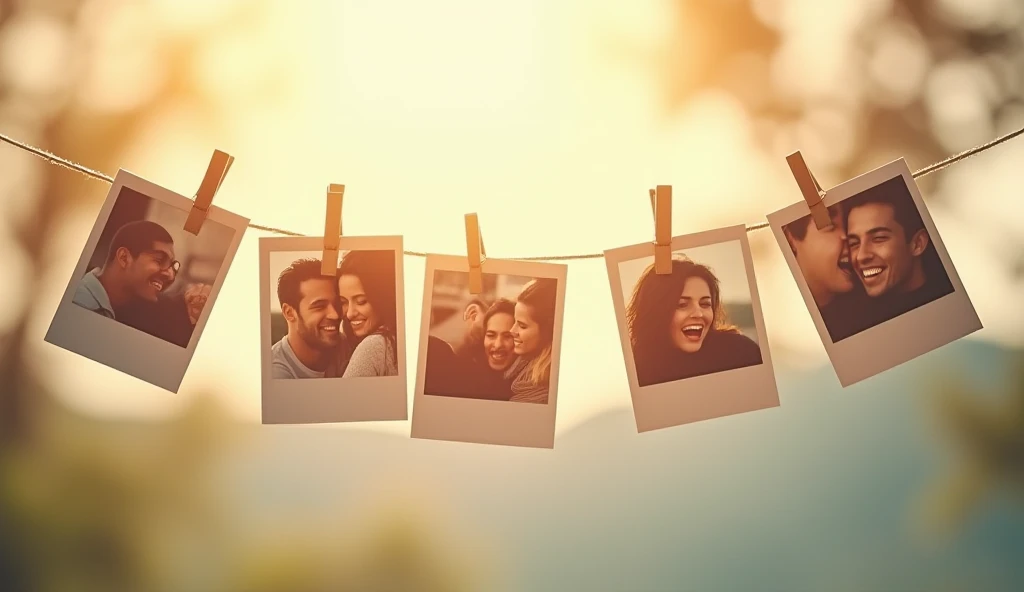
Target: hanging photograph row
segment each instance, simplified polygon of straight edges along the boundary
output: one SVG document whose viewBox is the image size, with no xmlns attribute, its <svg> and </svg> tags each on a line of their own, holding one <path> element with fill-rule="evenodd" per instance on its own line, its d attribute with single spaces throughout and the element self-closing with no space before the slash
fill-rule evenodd
<svg viewBox="0 0 1024 592">
<path fill-rule="evenodd" d="M 427 255 L 416 360 L 408 361 L 402 236 L 342 236 L 337 261 L 323 262 L 324 237 L 266 237 L 259 239 L 260 338 L 263 424 L 295 424 L 409 419 L 408 386 L 414 372 L 411 437 L 542 448 L 554 447 L 567 265 L 486 258 L 481 265 L 481 289 L 472 291 L 468 257 Z M 841 385 L 849 386 L 981 329 L 982 325 L 902 158 L 829 190 L 824 199 L 831 225 L 814 223 L 804 200 L 767 216 Z M 746 228 L 741 225 L 672 237 L 670 267 L 656 270 L 654 242 L 613 248 L 604 253 L 616 322 L 638 431 L 642 432 L 779 406 L 780 402 Z M 175 393 L 179 388 L 249 220 L 213 206 L 196 234 L 183 229 L 193 201 L 122 170 L 116 177 L 44 339 L 50 343 Z"/>
</svg>

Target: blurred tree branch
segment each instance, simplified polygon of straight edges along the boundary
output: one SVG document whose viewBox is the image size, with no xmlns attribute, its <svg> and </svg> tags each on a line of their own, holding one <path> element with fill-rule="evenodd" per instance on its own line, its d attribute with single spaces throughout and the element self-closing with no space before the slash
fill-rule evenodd
<svg viewBox="0 0 1024 592">
<path fill-rule="evenodd" d="M 816 124 L 813 114 L 822 109 L 847 120 L 840 127 L 856 140 L 852 149 L 837 154 L 833 167 L 841 178 L 850 178 L 894 154 L 905 154 L 925 165 L 969 146 L 951 144 L 945 123 L 929 101 L 928 83 L 941 67 L 962 63 L 975 67 L 981 80 L 993 80 L 993 85 L 979 84 L 976 92 L 985 93 L 986 119 L 973 125 L 991 124 L 1019 112 L 1024 100 L 1024 86 L 1017 81 L 1024 56 L 1021 23 L 1012 27 L 999 21 L 979 29 L 961 19 L 939 15 L 936 3 L 917 0 L 893 0 L 891 9 L 882 14 L 869 14 L 848 39 L 837 35 L 822 52 L 843 52 L 843 84 L 826 92 L 800 93 L 783 86 L 800 78 L 779 78 L 785 46 L 800 31 L 792 24 L 794 4 L 783 0 L 673 0 L 675 30 L 670 42 L 649 58 L 658 66 L 667 107 L 672 110 L 685 106 L 698 91 L 709 88 L 724 89 L 741 101 L 754 119 L 763 145 L 769 149 L 785 138 L 811 133 L 817 146 L 828 144 L 836 132 Z M 878 62 L 888 56 L 908 59 L 918 50 L 930 61 L 924 81 L 908 95 L 895 96 L 901 62 L 881 69 Z M 807 12 L 800 22 L 808 29 L 815 28 L 815 16 Z M 812 78 L 825 73 L 808 68 L 800 74 Z M 868 11 L 866 2 L 859 9 Z"/>
</svg>

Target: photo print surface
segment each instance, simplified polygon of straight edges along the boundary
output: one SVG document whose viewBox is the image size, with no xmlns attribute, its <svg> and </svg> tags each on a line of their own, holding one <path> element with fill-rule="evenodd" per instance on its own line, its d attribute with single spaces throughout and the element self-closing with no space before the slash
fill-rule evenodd
<svg viewBox="0 0 1024 592">
<path fill-rule="evenodd" d="M 212 206 L 197 236 L 183 229 L 193 201 L 122 170 L 117 174 L 44 340 L 170 391 L 177 392 L 224 279 L 248 223 L 248 219 Z"/>
<path fill-rule="evenodd" d="M 839 380 L 845 387 L 910 360 L 982 328 L 981 322 L 962 284 L 930 216 L 911 172 L 902 158 L 827 191 L 824 202 L 831 214 L 832 228 L 819 230 L 811 219 L 806 202 L 799 202 L 768 216 L 769 223 L 802 294 Z"/>
<path fill-rule="evenodd" d="M 483 292 L 470 295 L 468 264 L 465 258 L 435 255 L 427 258 L 422 325 L 412 426 L 412 437 L 548 448 L 553 447 L 565 282 L 567 269 L 565 265 L 487 259 L 483 265 Z"/>
<path fill-rule="evenodd" d="M 655 274 L 654 245 L 646 243 L 604 251 L 638 430 L 643 432 L 712 418 L 780 406 L 745 227 L 737 226 L 672 238 L 672 274 Z"/>
<path fill-rule="evenodd" d="M 336 276 L 322 274 L 322 237 L 265 237 L 260 239 L 261 329 L 263 423 L 318 423 L 407 419 L 407 395 L 402 242 L 401 236 L 341 237 Z"/>
</svg>

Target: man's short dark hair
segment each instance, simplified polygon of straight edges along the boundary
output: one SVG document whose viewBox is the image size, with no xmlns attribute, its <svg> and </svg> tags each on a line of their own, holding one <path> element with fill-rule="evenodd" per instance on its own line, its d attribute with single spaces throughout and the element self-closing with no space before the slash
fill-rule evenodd
<svg viewBox="0 0 1024 592">
<path fill-rule="evenodd" d="M 514 316 L 515 306 L 515 302 L 506 298 L 499 298 L 489 307 L 488 307 L 483 317 L 483 323 L 485 328 L 490 318 L 497 314 L 505 313 Z"/>
<path fill-rule="evenodd" d="M 322 262 L 318 259 L 304 258 L 295 261 L 281 272 L 278 277 L 277 290 L 278 299 L 282 307 L 286 304 L 297 310 L 302 297 L 301 290 L 301 284 L 305 281 L 312 279 L 324 279 L 333 280 L 333 277 L 322 274 Z"/>
<path fill-rule="evenodd" d="M 844 200 L 847 221 L 849 214 L 854 208 L 870 204 L 879 204 L 888 205 L 893 208 L 895 221 L 903 228 L 905 239 L 909 242 L 918 231 L 924 229 L 924 223 L 902 176 L 898 176 L 885 182 Z"/>
<path fill-rule="evenodd" d="M 173 245 L 173 239 L 166 229 L 157 223 L 146 220 L 140 220 L 127 223 L 118 229 L 113 235 L 107 256 L 108 263 L 115 259 L 117 251 L 122 247 L 126 248 L 133 257 L 138 257 L 140 253 L 154 248 L 155 243 L 161 242 Z"/>
</svg>

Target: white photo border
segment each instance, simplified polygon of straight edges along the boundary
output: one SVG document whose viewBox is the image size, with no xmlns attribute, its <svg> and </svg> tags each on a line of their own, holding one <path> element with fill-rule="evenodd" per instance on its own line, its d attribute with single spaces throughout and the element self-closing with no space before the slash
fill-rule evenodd
<svg viewBox="0 0 1024 592">
<path fill-rule="evenodd" d="M 82 308 L 73 303 L 74 294 L 107 224 L 113 207 L 125 187 L 187 213 L 192 209 L 193 200 L 121 169 L 116 174 L 45 336 L 44 341 L 169 391 L 177 393 L 233 261 L 250 219 L 214 206 L 209 207 L 207 221 L 223 224 L 235 231 L 202 311 L 187 346 L 183 348 L 140 330 Z"/>
<path fill-rule="evenodd" d="M 637 431 L 644 432 L 780 406 L 780 400 L 745 226 L 737 225 L 672 237 L 671 248 L 674 252 L 734 241 L 740 242 L 762 360 L 762 364 L 640 387 L 625 316 L 626 301 L 622 289 L 620 263 L 654 256 L 654 243 L 644 243 L 604 250 L 604 254 L 622 351 L 627 373 Z"/>
<path fill-rule="evenodd" d="M 511 401 L 500 401 L 429 395 L 424 393 L 425 376 L 435 270 L 469 272 L 467 257 L 429 254 L 426 258 L 424 290 L 411 433 L 412 438 L 554 449 L 555 426 L 561 354 L 565 294 L 568 266 L 563 264 L 495 259 L 486 259 L 481 266 L 482 273 L 556 279 L 557 284 L 549 394 L 546 405 Z"/>
<path fill-rule="evenodd" d="M 396 304 L 396 357 L 398 368 L 398 376 L 303 379 L 272 379 L 270 306 L 272 297 L 269 265 L 271 252 L 300 252 L 323 251 L 323 237 L 260 237 L 259 245 L 261 338 L 262 424 L 294 424 L 378 421 L 405 421 L 408 417 L 408 386 L 407 377 L 404 260 L 403 236 L 341 236 L 338 251 L 389 250 L 395 252 Z"/>
<path fill-rule="evenodd" d="M 800 201 L 768 215 L 769 224 L 805 302 L 832 365 L 842 386 L 846 387 L 888 370 L 982 329 L 983 325 L 966 291 L 929 213 L 913 175 L 904 159 L 900 158 L 845 182 L 827 191 L 823 203 L 829 207 L 897 177 L 903 178 L 953 288 L 953 292 L 837 342 L 833 342 L 785 235 L 782 227 L 809 214 L 806 202 Z"/>
</svg>

